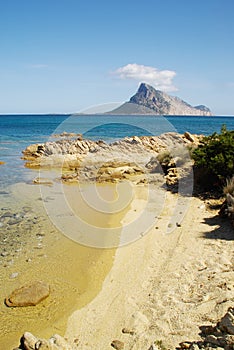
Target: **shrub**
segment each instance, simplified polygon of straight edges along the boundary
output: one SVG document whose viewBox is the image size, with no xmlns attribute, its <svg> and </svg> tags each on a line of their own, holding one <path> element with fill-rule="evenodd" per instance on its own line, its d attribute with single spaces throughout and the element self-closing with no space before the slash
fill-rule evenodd
<svg viewBox="0 0 234 350">
<path fill-rule="evenodd" d="M 193 150 L 191 154 L 194 161 L 195 174 L 198 173 L 204 177 L 203 182 L 208 186 L 206 187 L 211 187 L 215 184 L 221 187 L 225 182 L 227 177 L 231 178 L 234 173 L 234 131 L 228 131 L 225 126 L 223 126 L 220 133 L 215 133 L 209 136 L 203 138 L 197 148 Z"/>
<path fill-rule="evenodd" d="M 226 195 L 226 199 L 221 208 L 220 213 L 222 216 L 226 216 L 230 217 L 231 220 L 234 225 L 234 175 L 232 178 L 228 179 L 226 185 L 223 190 L 224 194 Z"/>
<path fill-rule="evenodd" d="M 233 177 L 226 180 L 226 185 L 225 185 L 223 190 L 224 194 L 228 195 L 227 194 L 229 193 L 230 195 L 234 196 L 234 175 Z"/>
</svg>

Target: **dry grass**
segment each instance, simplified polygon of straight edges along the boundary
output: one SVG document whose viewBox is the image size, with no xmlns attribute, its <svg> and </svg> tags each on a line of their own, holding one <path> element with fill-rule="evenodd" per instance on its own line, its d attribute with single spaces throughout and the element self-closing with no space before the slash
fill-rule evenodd
<svg viewBox="0 0 234 350">
<path fill-rule="evenodd" d="M 234 176 L 231 178 L 226 180 L 228 181 L 226 181 L 227 183 L 223 190 L 224 194 L 227 194 L 225 195 L 230 194 L 232 197 L 234 194 Z"/>
</svg>

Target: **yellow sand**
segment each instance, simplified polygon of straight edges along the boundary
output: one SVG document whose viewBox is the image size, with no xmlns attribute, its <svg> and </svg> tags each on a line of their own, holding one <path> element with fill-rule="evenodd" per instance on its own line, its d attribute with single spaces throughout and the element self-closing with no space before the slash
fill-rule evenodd
<svg viewBox="0 0 234 350">
<path fill-rule="evenodd" d="M 113 266 L 105 280 L 102 290 L 89 304 L 73 313 L 69 319 L 66 335 L 72 343 L 74 337 L 79 339 L 79 349 L 85 350 L 100 349 L 106 350 L 111 349 L 110 343 L 115 339 L 122 341 L 126 350 L 148 350 L 154 341 L 162 341 L 163 346 L 169 349 L 173 349 L 182 341 L 199 339 L 199 326 L 216 322 L 234 302 L 234 277 L 233 262 L 234 234 L 230 224 L 217 217 L 217 210 L 209 211 L 202 201 L 196 198 L 192 198 L 186 215 L 180 226 L 169 235 L 165 234 L 178 196 L 167 193 L 164 209 L 155 226 L 148 234 L 135 242 L 117 250 Z M 123 327 L 133 331 L 134 335 L 122 333 Z"/>
</svg>

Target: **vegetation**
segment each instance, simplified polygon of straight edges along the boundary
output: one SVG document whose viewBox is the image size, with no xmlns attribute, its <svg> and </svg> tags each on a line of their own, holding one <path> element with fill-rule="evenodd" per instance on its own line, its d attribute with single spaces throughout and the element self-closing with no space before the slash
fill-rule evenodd
<svg viewBox="0 0 234 350">
<path fill-rule="evenodd" d="M 225 195 L 229 194 L 233 196 L 234 196 L 234 175 L 233 177 L 226 180 L 226 185 L 223 190 L 223 191 Z"/>
<path fill-rule="evenodd" d="M 223 126 L 220 133 L 215 133 L 209 136 L 203 138 L 198 147 L 191 151 L 192 158 L 194 159 L 194 163 L 195 177 L 197 174 L 197 180 L 200 185 L 204 187 L 211 188 L 215 185 L 220 189 L 222 188 L 227 178 L 231 178 L 234 173 L 234 131 L 228 131 L 225 126 Z"/>
<path fill-rule="evenodd" d="M 221 213 L 231 218 L 233 225 L 234 223 L 234 175 L 232 178 L 227 180 L 227 183 L 225 187 L 224 188 L 224 193 L 226 196 L 226 200 L 224 203 Z"/>
</svg>

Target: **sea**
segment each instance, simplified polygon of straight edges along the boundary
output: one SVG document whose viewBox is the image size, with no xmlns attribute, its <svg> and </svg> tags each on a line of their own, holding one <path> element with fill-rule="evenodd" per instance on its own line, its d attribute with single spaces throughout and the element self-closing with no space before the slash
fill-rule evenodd
<svg viewBox="0 0 234 350">
<path fill-rule="evenodd" d="M 158 135 L 168 132 L 174 132 L 183 133 L 187 131 L 193 134 L 198 134 L 209 135 L 215 132 L 220 132 L 222 126 L 225 124 L 228 130 L 234 130 L 234 116 L 213 116 L 209 117 L 193 116 L 140 116 L 82 115 L 61 115 L 50 114 L 46 115 L 0 115 L 0 160 L 6 164 L 0 166 L 0 190 L 4 190 L 8 186 L 17 183 L 30 181 L 35 175 L 34 171 L 26 168 L 22 159 L 22 151 L 29 145 L 35 143 L 41 143 L 55 140 L 54 135 L 65 132 L 72 133 L 80 133 L 85 138 L 96 140 L 100 139 L 106 142 L 112 142 L 127 136 Z"/>
</svg>

